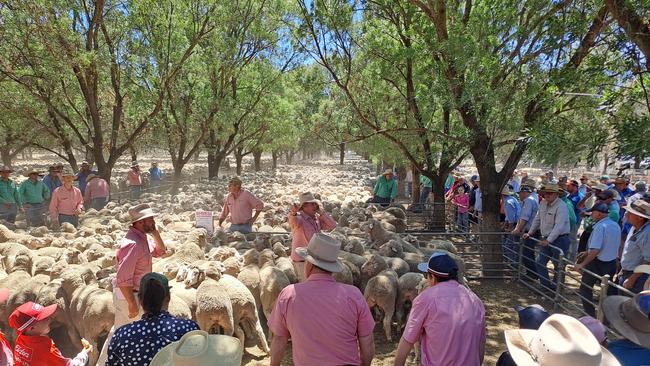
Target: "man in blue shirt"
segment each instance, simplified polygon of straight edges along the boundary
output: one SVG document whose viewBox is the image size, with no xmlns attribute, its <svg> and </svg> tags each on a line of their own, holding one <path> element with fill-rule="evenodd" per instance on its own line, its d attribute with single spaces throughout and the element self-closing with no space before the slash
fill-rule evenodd
<svg viewBox="0 0 650 366">
<path fill-rule="evenodd" d="M 43 183 L 47 186 L 50 192 L 51 195 L 55 189 L 59 187 L 63 184 L 60 177 L 60 173 L 61 171 L 57 169 L 58 168 L 54 166 L 50 166 L 48 174 L 42 179 Z"/>
<path fill-rule="evenodd" d="M 650 264 L 650 204 L 642 199 L 629 205 L 626 214 L 626 219 L 632 226 L 624 244 L 623 251 L 621 257 L 621 270 L 618 275 L 618 282 L 624 287 L 635 293 L 637 293 L 641 291 L 645 282 L 649 274 L 635 273 L 633 269 L 642 264 Z"/>
<path fill-rule="evenodd" d="M 535 217 L 539 208 L 539 202 L 533 195 L 534 188 L 528 185 L 523 184 L 519 192 L 519 198 L 521 201 L 521 209 L 517 225 L 512 232 L 512 236 L 519 236 L 529 230 L 533 220 Z M 535 246 L 535 241 L 531 238 L 523 240 L 522 259 L 526 271 L 524 279 L 529 280 L 533 280 L 537 279 L 535 260 L 535 254 L 534 250 Z"/>
<path fill-rule="evenodd" d="M 79 172 L 77 173 L 75 177 L 75 181 L 78 181 L 79 188 L 83 196 L 85 194 L 85 190 L 87 182 L 87 179 L 88 175 L 93 174 L 97 175 L 99 173 L 95 171 L 91 171 L 89 162 L 83 161 L 81 164 L 81 168 Z"/>
<path fill-rule="evenodd" d="M 506 258 L 513 263 L 516 263 L 518 259 L 518 237 L 510 234 L 510 233 L 518 222 L 520 214 L 521 208 L 518 200 L 514 197 L 514 193 L 507 184 L 502 190 L 502 197 L 504 208 L 505 218 L 502 224 L 502 230 L 509 233 L 509 234 L 504 235 L 503 242 L 503 253 Z"/>
<path fill-rule="evenodd" d="M 582 276 L 580 290 L 584 310 L 589 316 L 596 317 L 595 308 L 593 304 L 593 284 L 600 282 L 600 276 L 607 274 L 612 278 L 617 270 L 616 260 L 620 243 L 621 231 L 620 226 L 608 217 L 609 209 L 605 203 L 598 203 L 590 209 L 592 219 L 596 222 L 588 241 L 587 248 L 587 252 L 583 252 L 579 253 L 577 258 L 578 262 L 574 267 L 575 271 L 583 272 Z M 583 268 L 593 273 L 584 272 Z"/>
<path fill-rule="evenodd" d="M 589 188 L 588 185 L 589 180 L 587 176 L 586 175 L 582 175 L 580 178 L 580 182 L 579 189 L 580 194 L 584 197 L 587 193 Z"/>
<path fill-rule="evenodd" d="M 626 339 L 613 341 L 608 344 L 608 349 L 617 359 L 624 366 L 644 366 L 650 364 L 650 291 L 644 291 L 632 297 L 624 296 L 609 296 L 604 299 L 603 304 L 603 311 L 607 320 L 612 328 L 613 328 Z"/>
<path fill-rule="evenodd" d="M 574 259 L 577 252 L 578 244 L 578 240 L 577 235 L 581 222 L 581 215 L 580 217 L 581 210 L 577 208 L 578 205 L 585 196 L 579 192 L 579 183 L 575 180 L 569 180 L 566 186 L 567 198 L 572 206 L 576 219 L 576 225 L 571 229 L 570 238 L 570 259 Z"/>
<path fill-rule="evenodd" d="M 157 162 L 152 162 L 151 168 L 149 169 L 150 177 L 150 181 L 151 187 L 155 189 L 155 188 L 160 186 L 162 178 L 162 172 L 160 168 L 158 166 Z"/>
</svg>

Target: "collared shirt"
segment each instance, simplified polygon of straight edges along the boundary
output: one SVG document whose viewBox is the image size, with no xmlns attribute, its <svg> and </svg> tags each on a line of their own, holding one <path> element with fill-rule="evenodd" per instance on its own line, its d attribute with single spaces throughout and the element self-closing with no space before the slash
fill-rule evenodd
<svg viewBox="0 0 650 366">
<path fill-rule="evenodd" d="M 567 212 L 569 219 L 570 227 L 571 231 L 577 228 L 577 220 L 573 205 L 571 201 L 565 196 L 566 197 L 560 197 L 567 207 Z"/>
<path fill-rule="evenodd" d="M 251 193 L 246 190 L 242 189 L 236 199 L 232 193 L 229 193 L 224 199 L 224 203 L 220 218 L 223 221 L 230 213 L 231 219 L 231 223 L 236 225 L 243 224 L 248 224 L 248 222 L 252 217 L 252 210 L 255 209 L 258 213 L 263 209 L 264 205 L 262 201 Z"/>
<path fill-rule="evenodd" d="M 78 188 L 73 186 L 68 190 L 65 186 L 61 186 L 54 191 L 49 207 L 50 216 L 53 221 L 58 221 L 58 214 L 71 215 L 75 215 L 75 209 L 83 209 L 84 200 L 81 192 Z"/>
<path fill-rule="evenodd" d="M 642 347 L 626 339 L 622 339 L 609 342 L 607 348 L 623 366 L 645 366 L 650 365 L 650 349 Z"/>
<path fill-rule="evenodd" d="M 570 233 L 570 225 L 568 213 L 568 209 L 565 203 L 558 196 L 552 204 L 550 204 L 545 199 L 541 203 L 538 212 L 528 232 L 531 236 L 539 228 L 542 236 L 551 243 L 555 241 L 558 236 L 568 234 Z"/>
<path fill-rule="evenodd" d="M 631 196 L 635 193 L 633 190 L 628 187 L 621 191 L 616 190 L 619 194 L 619 198 L 617 201 L 619 204 L 619 206 L 625 206 L 627 202 L 626 201 L 627 198 Z"/>
<path fill-rule="evenodd" d="M 423 175 L 420 175 L 419 181 L 420 179 L 420 184 L 421 184 L 425 187 L 430 188 L 432 187 L 432 183 L 430 179 L 427 177 Z"/>
<path fill-rule="evenodd" d="M 630 205 L 639 199 L 641 199 L 646 192 L 636 192 L 636 193 L 627 198 L 627 205 Z"/>
<path fill-rule="evenodd" d="M 18 187 L 14 180 L 10 179 L 6 180 L 0 178 L 0 204 L 6 204 L 4 203 L 14 204 L 20 207 L 22 204 L 20 195 Z"/>
<path fill-rule="evenodd" d="M 505 220 L 507 223 L 516 224 L 519 219 L 521 208 L 518 200 L 513 196 L 503 196 L 504 211 L 505 215 Z"/>
<path fill-rule="evenodd" d="M 445 181 L 444 185 L 445 189 L 450 189 L 453 184 L 455 180 L 454 176 L 451 174 L 450 173 Z"/>
<path fill-rule="evenodd" d="M 578 203 L 584 198 L 584 194 L 580 193 L 579 189 L 575 194 L 568 194 L 567 196 L 568 200 L 572 203 L 574 214 L 575 212 L 576 220 L 576 225 L 580 225 L 581 219 L 580 215 L 580 211 L 577 207 Z"/>
<path fill-rule="evenodd" d="M 157 167 L 153 167 L 149 169 L 150 177 L 151 180 L 154 181 L 161 181 L 162 177 L 162 171 Z"/>
<path fill-rule="evenodd" d="M 52 366 L 82 366 L 86 364 L 88 360 L 87 354 L 82 352 L 77 355 L 74 359 L 70 359 L 63 356 L 52 340 L 46 336 L 29 336 L 19 333 L 14 350 L 14 366 L 39 366 L 43 365 Z"/>
<path fill-rule="evenodd" d="M 303 213 L 304 212 L 300 212 L 295 216 L 289 213 L 288 222 L 292 230 L 292 241 L 291 258 L 295 261 L 303 261 L 304 259 L 300 257 L 295 253 L 295 249 L 299 247 L 306 247 L 314 234 L 322 230 L 329 231 L 333 229 L 337 226 L 336 222 L 328 213 L 323 213 L 322 215 L 316 214 L 315 218 Z"/>
<path fill-rule="evenodd" d="M 50 191 L 50 193 L 53 193 L 55 189 L 63 185 L 61 180 L 60 177 L 52 178 L 54 177 L 50 174 L 49 174 L 44 177 L 42 181 L 47 186 Z"/>
<path fill-rule="evenodd" d="M 475 206 L 474 204 L 475 211 L 480 212 L 482 211 L 482 194 L 480 188 L 477 188 L 475 191 Z"/>
<path fill-rule="evenodd" d="M 481 362 L 480 347 L 485 343 L 486 335 L 485 309 L 483 303 L 472 291 L 452 279 L 438 284 L 427 289 L 414 299 L 409 317 L 402 337 L 409 343 L 421 342 L 421 365 L 445 366 L 450 365 L 479 366 Z"/>
<path fill-rule="evenodd" d="M 108 197 L 110 188 L 108 183 L 104 179 L 99 177 L 96 177 L 87 183 L 85 192 L 84 197 L 87 200 L 91 200 L 95 198 L 101 198 Z"/>
<path fill-rule="evenodd" d="M 524 230 L 528 231 L 530 228 L 539 208 L 539 204 L 536 198 L 531 194 L 527 198 L 523 200 L 519 218 L 524 220 L 527 222 L 524 226 Z"/>
<path fill-rule="evenodd" d="M 621 211 L 619 203 L 617 201 L 613 200 L 608 206 L 610 212 L 608 216 L 614 221 L 618 223 L 619 222 L 621 217 L 620 212 Z"/>
<path fill-rule="evenodd" d="M 80 171 L 79 171 L 76 176 L 75 180 L 77 180 L 79 184 L 79 188 L 82 193 L 82 195 L 85 194 L 85 191 L 87 183 L 87 179 L 88 175 L 93 174 L 97 175 L 99 173 L 96 171 L 90 171 L 90 170 L 86 172 Z"/>
<path fill-rule="evenodd" d="M 44 183 L 40 180 L 33 182 L 30 178 L 21 183 L 19 190 L 23 203 L 42 203 L 46 200 L 50 199 L 51 195 L 50 191 Z"/>
<path fill-rule="evenodd" d="M 588 188 L 586 184 L 580 184 L 578 188 L 578 192 L 584 197 L 587 193 L 587 190 Z"/>
<path fill-rule="evenodd" d="M 159 252 L 154 242 L 148 239 L 146 234 L 132 227 L 131 227 L 124 237 L 117 243 L 118 247 L 116 255 L 117 265 L 117 270 L 115 284 L 118 287 L 124 287 L 139 288 L 140 281 L 143 276 L 152 271 L 152 257 L 159 257 L 164 255 L 166 251 Z"/>
<path fill-rule="evenodd" d="M 141 174 L 139 171 L 137 172 L 132 169 L 128 172 L 127 177 L 128 185 L 131 186 L 140 186 L 142 185 Z"/>
<path fill-rule="evenodd" d="M 310 275 L 305 282 L 287 286 L 280 293 L 268 321 L 269 330 L 280 336 L 287 337 L 291 335 L 292 345 L 293 364 L 298 366 L 325 365 L 360 365 L 358 338 L 371 335 L 375 324 L 364 297 L 357 287 L 336 282 L 330 274 L 316 273 Z"/>
<path fill-rule="evenodd" d="M 605 217 L 599 221 L 593 226 L 593 230 L 588 241 L 588 249 L 595 249 L 599 250 L 598 259 L 605 262 L 611 261 L 616 259 L 618 255 L 618 249 L 620 245 L 621 237 L 621 229 L 619 225 L 607 217 Z"/>
<path fill-rule="evenodd" d="M 195 321 L 191 320 L 173 317 L 168 311 L 163 311 L 157 315 L 143 315 L 142 319 L 118 328 L 110 342 L 108 350 L 107 366 L 148 366 L 158 351 L 169 344 L 176 341 L 180 340 L 182 336 L 191 331 L 200 329 Z"/>
<path fill-rule="evenodd" d="M 623 270 L 631 271 L 644 262 L 650 262 L 650 223 L 646 222 L 639 230 L 631 230 L 624 245 L 621 261 L 621 266 Z"/>
<path fill-rule="evenodd" d="M 388 198 L 395 199 L 397 195 L 397 182 L 392 179 L 388 180 L 383 176 L 379 176 L 373 190 L 374 195 L 383 198 Z"/>
</svg>

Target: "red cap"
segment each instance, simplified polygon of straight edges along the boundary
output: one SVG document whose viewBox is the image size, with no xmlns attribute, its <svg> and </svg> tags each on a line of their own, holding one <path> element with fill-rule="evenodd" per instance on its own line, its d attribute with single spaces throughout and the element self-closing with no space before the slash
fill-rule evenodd
<svg viewBox="0 0 650 366">
<path fill-rule="evenodd" d="M 0 288 L 0 304 L 2 304 L 6 302 L 10 294 L 9 289 L 5 288 Z"/>
<path fill-rule="evenodd" d="M 49 317 L 55 313 L 57 309 L 57 305 L 55 304 L 44 307 L 41 305 L 30 301 L 16 308 L 9 317 L 8 321 L 10 326 L 14 328 L 19 332 L 22 332 L 35 322 L 43 320 Z"/>
</svg>

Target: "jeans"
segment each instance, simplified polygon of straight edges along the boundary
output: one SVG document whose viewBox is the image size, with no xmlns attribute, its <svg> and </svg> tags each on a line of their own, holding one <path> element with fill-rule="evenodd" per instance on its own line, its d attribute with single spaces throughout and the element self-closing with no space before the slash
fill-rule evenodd
<svg viewBox="0 0 650 366">
<path fill-rule="evenodd" d="M 526 279 L 534 280 L 538 278 L 536 266 L 535 255 L 535 248 L 536 242 L 532 239 L 528 238 L 522 242 L 523 247 L 522 250 L 522 260 L 526 273 L 525 272 Z M 538 238 L 537 233 L 532 237 Z"/>
<path fill-rule="evenodd" d="M 252 232 L 252 225 L 246 224 L 231 224 L 228 230 L 230 232 L 235 232 L 235 231 L 239 232 L 243 234 L 247 234 Z"/>
<path fill-rule="evenodd" d="M 92 200 L 91 207 L 96 210 L 98 211 L 104 208 L 106 205 L 108 201 L 108 198 L 106 197 L 99 197 L 97 198 L 93 198 Z"/>
<path fill-rule="evenodd" d="M 558 282 L 561 280 L 557 275 L 560 264 L 560 254 L 558 250 L 549 246 L 542 246 L 536 261 L 537 272 L 541 284 L 546 288 L 554 290 L 556 285 L 550 281 L 547 265 L 549 261 L 552 261 L 555 273 L 554 278 L 554 282 Z M 562 250 L 566 256 L 570 242 L 568 233 L 558 237 L 555 241 L 550 244 Z"/>
<path fill-rule="evenodd" d="M 421 187 L 420 199 L 419 200 L 420 207 L 424 208 L 424 206 L 429 195 L 431 193 L 432 189 L 431 187 L 423 187 L 425 186 Z"/>
<path fill-rule="evenodd" d="M 457 221 L 457 225 L 458 227 L 461 232 L 466 232 L 468 229 L 468 213 L 466 212 L 464 213 L 458 212 Z"/>
<path fill-rule="evenodd" d="M 16 204 L 12 203 L 2 203 L 4 204 L 0 204 L 0 220 L 4 220 L 10 223 L 15 223 L 17 212 L 17 208 Z"/>
<path fill-rule="evenodd" d="M 59 214 L 58 217 L 58 221 L 59 225 L 60 225 L 66 222 L 71 224 L 76 228 L 79 224 L 79 220 L 78 216 L 71 215 Z"/>
<path fill-rule="evenodd" d="M 574 229 L 572 229 L 569 235 L 570 237 L 570 245 L 567 257 L 570 261 L 574 262 L 575 261 L 577 256 L 578 242 L 577 234 L 579 227 L 577 224 Z"/>
<path fill-rule="evenodd" d="M 581 280 L 581 285 L 579 290 L 582 300 L 583 307 L 586 313 L 592 317 L 596 317 L 595 306 L 592 304 L 593 300 L 593 285 L 600 282 L 600 278 L 586 272 L 583 272 Z M 586 265 L 584 268 L 600 276 L 607 274 L 611 277 L 615 274 L 617 269 L 615 260 L 604 262 L 596 258 Z"/>
<path fill-rule="evenodd" d="M 28 226 L 37 227 L 44 226 L 45 224 L 43 215 L 44 215 L 43 207 L 44 208 L 43 203 L 30 203 L 24 205 L 27 224 Z"/>
<path fill-rule="evenodd" d="M 508 262 L 512 264 L 518 263 L 519 250 L 518 239 L 520 237 L 508 234 L 503 234 L 502 249 L 503 255 Z"/>
<path fill-rule="evenodd" d="M 134 200 L 139 199 L 140 196 L 142 192 L 142 186 L 131 186 L 129 187 L 130 193 L 130 199 Z"/>
</svg>

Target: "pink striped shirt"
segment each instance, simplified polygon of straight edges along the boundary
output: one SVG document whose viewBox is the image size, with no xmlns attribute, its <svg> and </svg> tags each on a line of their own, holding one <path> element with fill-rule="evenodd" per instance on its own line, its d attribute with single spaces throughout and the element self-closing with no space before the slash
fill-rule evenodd
<svg viewBox="0 0 650 366">
<path fill-rule="evenodd" d="M 236 199 L 231 192 L 224 198 L 224 205 L 220 217 L 222 221 L 230 214 L 232 224 L 248 224 L 248 222 L 252 217 L 252 210 L 254 209 L 259 212 L 263 209 L 264 205 L 262 201 L 246 190 L 242 189 Z"/>
<path fill-rule="evenodd" d="M 89 182 L 88 182 L 86 186 L 84 195 L 86 200 L 91 200 L 95 198 L 104 198 L 109 196 L 109 187 L 108 183 L 103 178 L 96 177 Z"/>
<path fill-rule="evenodd" d="M 60 186 L 54 190 L 49 207 L 50 216 L 53 222 L 58 222 L 58 214 L 71 215 L 76 215 L 75 209 L 83 209 L 84 201 L 81 192 L 78 188 L 73 186 L 69 190 L 64 186 Z"/>
<path fill-rule="evenodd" d="M 123 239 L 118 242 L 119 247 L 116 254 L 117 266 L 117 270 L 115 284 L 119 287 L 131 287 L 135 289 L 139 288 L 141 278 L 146 274 L 152 272 L 152 258 L 163 256 L 167 251 L 159 252 L 157 249 L 154 241 L 148 239 L 146 234 L 132 227 L 131 227 Z"/>
<path fill-rule="evenodd" d="M 135 172 L 132 168 L 128 173 L 127 177 L 129 186 L 141 186 L 142 184 L 141 175 L 140 171 Z"/>
<path fill-rule="evenodd" d="M 315 219 L 301 212 L 300 212 L 295 216 L 289 213 L 288 222 L 292 230 L 292 241 L 291 258 L 295 261 L 304 261 L 304 259 L 295 254 L 295 249 L 299 247 L 306 247 L 314 234 L 323 230 L 328 231 L 332 230 L 337 226 L 336 222 L 329 214 L 325 213 L 322 215 L 316 214 Z"/>
</svg>

